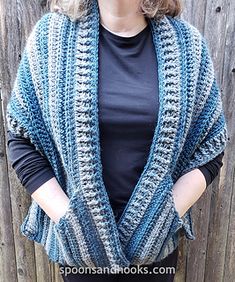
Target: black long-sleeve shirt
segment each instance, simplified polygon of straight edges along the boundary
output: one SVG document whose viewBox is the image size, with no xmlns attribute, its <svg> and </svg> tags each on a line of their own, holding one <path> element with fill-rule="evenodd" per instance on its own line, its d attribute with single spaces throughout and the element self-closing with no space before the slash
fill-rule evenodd
<svg viewBox="0 0 235 282">
<path fill-rule="evenodd" d="M 149 25 L 136 35 L 131 37 L 123 37 L 115 34 L 109 31 L 100 24 L 99 61 L 99 119 L 101 154 L 103 170 L 103 178 L 112 207 L 121 213 L 125 206 L 142 172 L 148 156 L 157 120 L 159 107 L 158 88 L 157 62 L 150 29 Z M 36 151 L 34 146 L 28 140 L 21 137 L 17 137 L 8 131 L 8 143 L 10 161 L 18 176 L 26 190 L 31 194 L 44 183 L 54 176 L 52 169 L 47 159 L 42 156 Z M 205 177 L 207 186 L 211 183 L 218 173 L 222 164 L 223 152 L 213 160 L 199 168 Z"/>
</svg>

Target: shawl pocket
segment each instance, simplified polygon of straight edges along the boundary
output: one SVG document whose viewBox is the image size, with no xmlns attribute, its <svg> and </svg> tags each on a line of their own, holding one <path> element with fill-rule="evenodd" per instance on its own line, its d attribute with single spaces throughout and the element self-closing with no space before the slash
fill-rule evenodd
<svg viewBox="0 0 235 282">
<path fill-rule="evenodd" d="M 174 251 L 178 244 L 179 233 L 184 227 L 184 220 L 180 217 L 175 205 L 172 188 L 167 191 L 167 192 L 162 203 L 165 207 L 159 212 L 156 215 L 157 218 L 155 228 L 155 239 L 151 249 L 147 257 L 151 258 L 150 262 L 159 261 L 167 256 Z"/>
<path fill-rule="evenodd" d="M 165 239 L 162 241 L 160 249 L 158 249 L 158 253 L 156 256 L 155 261 L 159 261 L 163 259 L 172 253 L 178 245 L 179 236 L 179 232 L 183 229 L 186 233 L 186 236 L 192 237 L 191 236 L 190 230 L 184 227 L 185 223 L 182 216 L 181 218 L 176 208 L 172 189 L 170 189 L 166 198 L 169 203 L 170 207 L 169 214 L 167 219 L 169 224 L 169 228 L 165 227 L 162 230 L 161 237 Z"/>
<path fill-rule="evenodd" d="M 82 230 L 82 226 L 80 220 L 80 215 L 79 217 L 80 211 L 74 205 L 74 199 L 70 199 L 69 206 L 64 215 L 60 218 L 58 222 L 54 224 L 55 235 L 58 241 L 59 249 L 60 247 L 61 258 L 60 262 L 64 265 L 77 266 L 93 266 L 93 262 L 91 261 L 89 252 L 86 248 L 86 244 L 84 236 Z"/>
<path fill-rule="evenodd" d="M 157 219 L 155 227 L 156 232 L 155 237 L 155 241 L 153 245 L 152 244 L 152 249 L 147 257 L 152 257 L 151 262 L 157 261 L 161 260 L 170 254 L 174 251 L 178 244 L 179 233 L 184 225 L 184 220 L 180 217 L 175 205 L 172 189 L 170 189 L 167 193 L 164 198 L 164 202 L 165 208 L 157 214 Z"/>
<path fill-rule="evenodd" d="M 180 235 L 185 235 L 187 239 L 192 240 L 196 239 L 193 228 L 191 220 L 191 207 L 181 218 L 176 208 L 175 201 L 173 195 L 173 190 L 172 188 L 174 184 L 172 177 L 170 175 L 171 189 L 167 190 L 167 194 L 165 200 L 170 207 L 168 215 L 166 219 L 169 224 L 169 229 L 165 226 L 162 230 L 161 237 L 165 239 L 162 241 L 160 250 L 158 250 L 158 254 L 156 256 L 155 261 L 159 261 L 163 259 L 172 253 L 178 245 Z"/>
<path fill-rule="evenodd" d="M 175 205 L 172 192 L 173 182 L 171 175 L 167 174 L 164 178 L 155 192 L 151 203 L 145 213 L 145 216 L 140 226 L 131 238 L 125 247 L 125 252 L 132 265 L 133 264 L 141 265 L 146 264 L 150 264 L 161 259 L 174 251 L 177 246 L 178 241 L 177 240 L 179 233 L 178 231 L 183 227 L 184 223 L 183 219 L 180 217 Z M 144 235 L 148 233 L 148 236 Z"/>
</svg>

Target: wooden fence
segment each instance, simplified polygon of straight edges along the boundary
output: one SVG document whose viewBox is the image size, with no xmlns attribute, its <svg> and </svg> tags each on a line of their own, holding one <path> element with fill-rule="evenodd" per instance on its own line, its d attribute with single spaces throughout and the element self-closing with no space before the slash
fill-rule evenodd
<svg viewBox="0 0 235 282">
<path fill-rule="evenodd" d="M 180 243 L 180 251 L 175 282 L 181 282 L 185 281 L 192 282 L 213 281 L 218 282 L 222 281 L 229 282 L 235 281 L 235 186 L 234 182 L 235 172 L 235 144 L 234 140 L 235 126 L 235 93 L 234 89 L 235 79 L 235 0 L 185 0 L 184 9 L 182 17 L 198 28 L 207 39 L 213 60 L 217 78 L 221 91 L 229 132 L 229 139 L 223 160 L 224 164 L 220 173 L 199 200 L 193 207 L 193 214 L 196 238 L 193 242 L 182 239 Z M 0 246 L 0 282 L 11 281 L 33 282 L 62 281 L 58 269 L 58 265 L 49 262 L 46 254 L 40 245 L 28 240 L 20 234 L 19 227 L 28 209 L 31 198 L 25 191 L 9 164 L 6 147 L 6 128 L 5 116 L 6 106 L 14 81 L 17 69 L 25 43 L 27 37 L 36 21 L 47 11 L 46 1 L 40 0 L 0 0 L 0 92 L 1 96 L 0 119 Z"/>
</svg>

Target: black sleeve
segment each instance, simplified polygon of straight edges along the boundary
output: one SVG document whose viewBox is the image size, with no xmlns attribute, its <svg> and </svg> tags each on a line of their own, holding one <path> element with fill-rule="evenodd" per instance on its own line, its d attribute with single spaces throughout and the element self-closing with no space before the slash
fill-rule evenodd
<svg viewBox="0 0 235 282">
<path fill-rule="evenodd" d="M 220 169 L 223 165 L 222 159 L 224 155 L 224 151 L 221 153 L 215 158 L 206 164 L 197 168 L 203 173 L 206 180 L 207 186 L 212 183 L 212 182 L 218 174 Z"/>
<path fill-rule="evenodd" d="M 50 179 L 55 176 L 51 166 L 48 160 L 37 151 L 35 150 L 35 146 L 26 138 L 16 136 L 8 130 L 7 133 L 7 137 L 8 157 L 12 167 L 15 171 L 21 183 L 26 189 L 26 190 L 30 195 L 43 184 Z"/>
</svg>

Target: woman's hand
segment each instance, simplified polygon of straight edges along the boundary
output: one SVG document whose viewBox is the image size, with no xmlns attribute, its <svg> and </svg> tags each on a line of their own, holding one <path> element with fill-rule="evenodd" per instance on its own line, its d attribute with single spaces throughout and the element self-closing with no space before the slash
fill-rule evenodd
<svg viewBox="0 0 235 282">
<path fill-rule="evenodd" d="M 55 177 L 53 177 L 46 182 L 33 192 L 31 196 L 54 222 L 58 223 L 59 219 L 64 215 L 68 207 L 69 203 L 69 199 L 60 186 L 58 182 Z"/>
<path fill-rule="evenodd" d="M 198 200 L 205 190 L 206 188 L 206 180 L 202 172 L 197 168 L 181 176 L 176 182 L 173 187 L 173 196 L 175 204 L 176 209 L 181 217 L 185 214 L 188 209 Z"/>
</svg>

